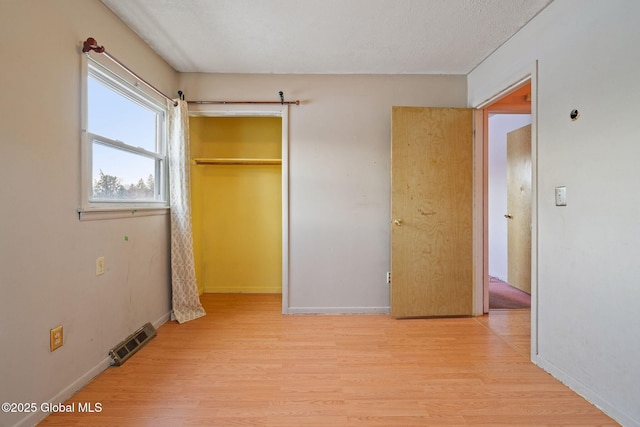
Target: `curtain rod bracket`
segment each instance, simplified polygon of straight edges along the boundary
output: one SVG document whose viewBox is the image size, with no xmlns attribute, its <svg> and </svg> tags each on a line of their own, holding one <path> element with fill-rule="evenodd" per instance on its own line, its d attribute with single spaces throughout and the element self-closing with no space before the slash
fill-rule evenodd
<svg viewBox="0 0 640 427">
<path fill-rule="evenodd" d="M 87 53 L 90 51 L 94 51 L 97 53 L 102 53 L 106 52 L 104 46 L 98 46 L 97 42 L 94 38 L 90 37 L 85 41 L 83 43 L 82 53 Z"/>
</svg>

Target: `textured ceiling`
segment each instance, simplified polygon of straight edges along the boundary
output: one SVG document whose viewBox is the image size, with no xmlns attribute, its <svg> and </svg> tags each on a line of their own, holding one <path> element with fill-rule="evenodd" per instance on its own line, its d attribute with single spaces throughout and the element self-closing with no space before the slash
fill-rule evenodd
<svg viewBox="0 0 640 427">
<path fill-rule="evenodd" d="M 389 74 L 466 74 L 508 39 L 553 0 L 101 0 L 176 70 L 183 72 L 232 73 Z M 108 41 L 97 40 L 105 44 L 108 51 Z"/>
</svg>

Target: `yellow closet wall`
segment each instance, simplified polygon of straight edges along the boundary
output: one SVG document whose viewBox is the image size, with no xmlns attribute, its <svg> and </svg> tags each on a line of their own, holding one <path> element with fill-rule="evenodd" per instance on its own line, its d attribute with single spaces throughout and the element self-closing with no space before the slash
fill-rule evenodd
<svg viewBox="0 0 640 427">
<path fill-rule="evenodd" d="M 281 117 L 190 117 L 190 136 L 192 195 L 191 193 L 196 273 L 200 292 L 213 293 L 217 292 L 280 293 L 282 280 L 282 220 L 281 165 L 195 165 L 193 159 L 202 158 L 258 158 L 281 159 Z"/>
</svg>

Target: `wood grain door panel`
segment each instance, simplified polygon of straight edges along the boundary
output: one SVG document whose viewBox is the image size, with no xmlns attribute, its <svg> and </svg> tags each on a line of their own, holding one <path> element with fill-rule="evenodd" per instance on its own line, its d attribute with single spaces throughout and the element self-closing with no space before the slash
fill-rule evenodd
<svg viewBox="0 0 640 427">
<path fill-rule="evenodd" d="M 392 108 L 392 206 L 391 257 L 392 282 L 391 287 L 391 314 L 398 318 L 472 315 L 473 303 L 472 273 L 473 167 L 473 115 L 471 109 L 398 107 Z"/>
<path fill-rule="evenodd" d="M 531 124 L 507 133 L 507 194 L 508 224 L 507 228 L 508 262 L 508 282 L 513 286 L 530 294 L 531 290 L 531 202 L 532 198 L 531 140 Z"/>
</svg>

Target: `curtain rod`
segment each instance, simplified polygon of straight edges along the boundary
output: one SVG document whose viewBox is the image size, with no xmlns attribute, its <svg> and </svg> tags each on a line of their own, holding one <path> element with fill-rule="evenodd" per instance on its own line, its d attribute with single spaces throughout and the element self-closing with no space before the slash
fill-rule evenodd
<svg viewBox="0 0 640 427">
<path fill-rule="evenodd" d="M 105 50 L 104 46 L 98 46 L 97 42 L 94 38 L 90 37 L 83 43 L 82 53 L 88 53 L 89 51 L 93 51 L 104 55 L 117 64 L 134 77 L 142 82 L 159 95 L 163 97 L 167 100 L 173 103 L 174 107 L 178 105 L 178 103 L 160 91 L 142 78 Z"/>
<path fill-rule="evenodd" d="M 83 43 L 82 53 L 86 53 L 93 51 L 104 55 L 117 64 L 134 77 L 142 82 L 159 95 L 172 102 L 175 107 L 178 103 L 160 91 L 106 51 L 104 46 L 99 46 L 94 38 L 90 37 Z M 292 105 L 300 105 L 300 101 L 284 101 L 284 95 L 281 90 L 279 93 L 280 98 L 280 102 L 274 101 L 185 101 L 189 104 L 269 104 Z M 180 100 L 185 100 L 182 91 L 178 91 Z"/>
</svg>

